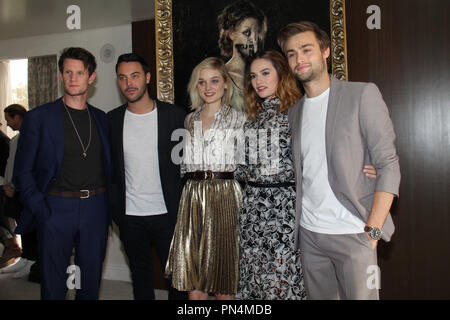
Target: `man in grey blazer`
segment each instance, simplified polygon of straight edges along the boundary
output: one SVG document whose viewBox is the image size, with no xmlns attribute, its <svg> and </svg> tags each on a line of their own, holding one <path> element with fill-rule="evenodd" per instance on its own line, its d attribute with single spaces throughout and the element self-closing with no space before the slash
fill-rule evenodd
<svg viewBox="0 0 450 320">
<path fill-rule="evenodd" d="M 330 54 L 330 41 L 328 35 L 312 22 L 290 23 L 279 31 L 278 42 L 286 56 L 292 71 L 302 84 L 306 95 L 289 110 L 289 120 L 292 132 L 292 151 L 295 162 L 297 179 L 296 247 L 302 252 L 302 264 L 307 292 L 311 299 L 379 299 L 380 273 L 377 264 L 376 246 L 379 239 L 389 241 L 394 231 L 394 225 L 389 212 L 394 196 L 398 196 L 400 177 L 399 163 L 394 143 L 395 135 L 388 110 L 377 87 L 373 84 L 340 81 L 328 74 L 327 61 Z M 377 179 L 371 179 L 365 176 L 362 169 L 369 162 L 377 169 Z"/>
</svg>

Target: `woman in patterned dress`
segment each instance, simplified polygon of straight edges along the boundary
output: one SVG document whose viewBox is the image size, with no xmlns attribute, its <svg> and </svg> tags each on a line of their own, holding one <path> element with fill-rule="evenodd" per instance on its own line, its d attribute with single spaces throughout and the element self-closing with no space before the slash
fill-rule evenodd
<svg viewBox="0 0 450 320">
<path fill-rule="evenodd" d="M 194 68 L 188 86 L 193 112 L 186 117 L 185 126 L 188 132 L 186 139 L 184 159 L 181 165 L 182 174 L 187 178 L 181 197 L 177 221 L 166 267 L 166 276 L 172 276 L 172 286 L 181 291 L 189 291 L 189 299 L 196 300 L 208 299 L 208 293 L 214 293 L 218 299 L 233 299 L 238 286 L 239 240 L 238 218 L 242 200 L 242 192 L 238 182 L 234 178 L 233 173 L 236 168 L 234 157 L 234 147 L 238 132 L 242 130 L 246 117 L 244 113 L 232 108 L 228 105 L 231 100 L 232 88 L 222 60 L 217 58 L 207 58 Z"/>
<path fill-rule="evenodd" d="M 246 182 L 243 197 L 243 204 L 240 215 L 240 247 L 241 251 L 239 288 L 237 298 L 242 299 L 263 299 L 270 300 L 306 299 L 300 262 L 300 253 L 294 250 L 295 201 L 296 197 L 295 186 L 295 175 L 290 146 L 291 135 L 288 125 L 288 108 L 302 97 L 295 80 L 284 57 L 276 51 L 257 52 L 252 59 L 246 72 L 246 86 L 245 99 L 248 118 L 244 126 L 247 140 L 246 147 L 245 165 L 239 165 L 235 173 L 235 177 Z M 258 133 L 257 140 L 249 132 Z M 270 149 L 266 157 L 263 148 Z"/>
</svg>

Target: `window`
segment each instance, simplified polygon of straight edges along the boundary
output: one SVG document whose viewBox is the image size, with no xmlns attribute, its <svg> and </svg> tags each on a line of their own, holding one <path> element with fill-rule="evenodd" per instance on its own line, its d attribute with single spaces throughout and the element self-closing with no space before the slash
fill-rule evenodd
<svg viewBox="0 0 450 320">
<path fill-rule="evenodd" d="M 10 93 L 9 100 L 12 105 L 14 103 L 22 105 L 28 109 L 28 59 L 21 59 L 17 60 L 9 60 L 10 90 L 9 95 Z M 10 138 L 16 134 L 12 129 L 8 127 L 6 133 Z M 5 125 L 6 127 L 6 120 Z"/>
<path fill-rule="evenodd" d="M 28 59 L 21 59 L 19 60 L 10 60 L 10 76 L 11 98 L 11 103 L 15 103 L 20 104 L 28 108 Z"/>
</svg>

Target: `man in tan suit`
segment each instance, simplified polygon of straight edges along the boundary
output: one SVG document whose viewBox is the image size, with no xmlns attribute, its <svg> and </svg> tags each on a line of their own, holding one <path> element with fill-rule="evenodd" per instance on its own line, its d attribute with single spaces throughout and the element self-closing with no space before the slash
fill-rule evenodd
<svg viewBox="0 0 450 320">
<path fill-rule="evenodd" d="M 327 61 L 330 54 L 330 41 L 328 35 L 311 21 L 287 24 L 279 33 L 278 42 L 286 56 L 292 71 L 302 84 L 306 95 L 289 110 L 289 120 L 292 131 L 292 150 L 295 161 L 297 188 L 296 244 L 302 254 L 302 264 L 307 292 L 311 299 L 379 299 L 379 281 L 380 277 L 377 262 L 376 246 L 380 238 L 389 241 L 394 231 L 394 225 L 389 212 L 394 196 L 398 196 L 400 177 L 399 163 L 394 143 L 395 135 L 388 110 L 377 87 L 373 84 L 340 81 L 328 74 Z M 377 169 L 377 179 L 368 179 L 361 168 L 370 163 Z"/>
</svg>

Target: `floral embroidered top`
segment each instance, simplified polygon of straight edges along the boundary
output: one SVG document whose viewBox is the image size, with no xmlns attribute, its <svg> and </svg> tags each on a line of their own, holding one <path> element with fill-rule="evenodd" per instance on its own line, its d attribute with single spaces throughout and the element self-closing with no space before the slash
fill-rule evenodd
<svg viewBox="0 0 450 320">
<path fill-rule="evenodd" d="M 280 103 L 279 97 L 263 100 L 262 107 L 262 111 L 252 120 L 247 120 L 244 125 L 244 132 L 246 141 L 245 164 L 239 164 L 235 173 L 235 179 L 242 181 L 247 181 L 265 184 L 286 183 L 295 183 L 295 178 L 294 165 L 291 150 L 291 134 L 289 126 L 287 113 L 280 113 L 276 110 Z"/>
<path fill-rule="evenodd" d="M 185 124 L 186 133 L 184 149 L 184 157 L 181 166 L 181 174 L 182 176 L 187 172 L 203 171 L 210 170 L 214 172 L 233 172 L 236 168 L 236 149 L 237 141 L 242 137 L 243 131 L 243 126 L 246 120 L 246 114 L 227 105 L 223 105 L 215 114 L 215 118 L 210 129 L 203 135 L 202 124 L 200 118 L 200 113 L 204 106 L 195 110 L 186 117 Z"/>
</svg>

